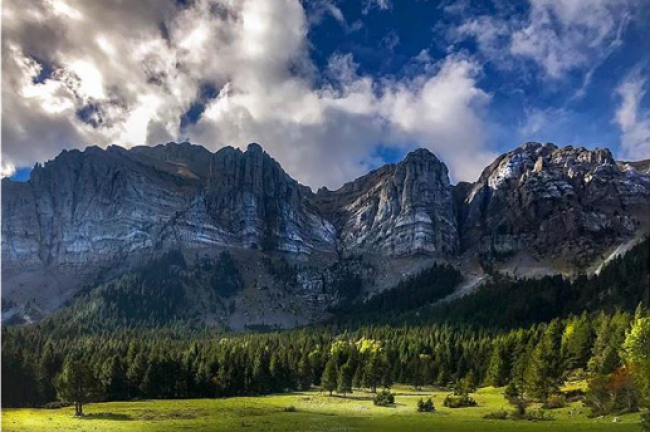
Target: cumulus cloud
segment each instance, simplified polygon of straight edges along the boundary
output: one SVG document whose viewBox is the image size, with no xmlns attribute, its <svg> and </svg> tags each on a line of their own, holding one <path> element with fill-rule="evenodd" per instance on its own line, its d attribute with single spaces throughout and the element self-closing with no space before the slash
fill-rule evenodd
<svg viewBox="0 0 650 432">
<path fill-rule="evenodd" d="M 72 0 L 7 0 L 3 6 L 3 167 L 23 166 L 55 156 L 62 148 L 115 144 L 127 147 L 188 138 L 213 150 L 226 145 L 243 146 L 252 141 L 260 142 L 294 176 L 308 185 L 336 187 L 380 162 L 371 156 L 377 144 L 409 148 L 426 145 L 447 163 L 457 180 L 474 180 L 494 155 L 486 147 L 484 128 L 485 108 L 491 97 L 478 87 L 482 67 L 469 57 L 453 54 L 442 60 L 420 57 L 412 62 L 420 71 L 403 80 L 359 74 L 352 55 L 333 54 L 326 71 L 319 71 L 310 59 L 308 36 L 310 21 L 301 2 L 294 0 L 237 1 L 197 0 L 185 6 L 163 0 L 140 0 L 115 7 L 104 1 Z M 188 111 L 198 104 L 206 110 L 196 113 L 196 122 L 181 124 Z M 333 3 L 323 2 L 326 11 L 342 23 L 346 20 Z M 390 9 L 390 1 L 368 2 L 378 9 Z"/>
<path fill-rule="evenodd" d="M 650 158 L 650 111 L 647 106 L 647 74 L 642 74 L 641 69 L 637 68 L 628 74 L 617 87 L 616 94 L 620 102 L 615 114 L 615 121 L 621 129 L 621 146 L 619 157 L 625 160 L 638 160 Z"/>
</svg>

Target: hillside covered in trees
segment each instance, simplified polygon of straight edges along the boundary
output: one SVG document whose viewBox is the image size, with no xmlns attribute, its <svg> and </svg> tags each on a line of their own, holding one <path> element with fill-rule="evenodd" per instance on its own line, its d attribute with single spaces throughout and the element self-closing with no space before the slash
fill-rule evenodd
<svg viewBox="0 0 650 432">
<path fill-rule="evenodd" d="M 559 391 L 567 379 L 588 379 L 589 387 L 584 398 L 593 413 L 634 411 L 650 404 L 650 316 L 644 306 L 648 299 L 648 240 L 611 262 L 597 276 L 582 276 L 572 281 L 557 277 L 529 280 L 497 279 L 470 295 L 449 303 L 437 303 L 459 279 L 457 271 L 438 265 L 393 290 L 386 291 L 365 302 L 342 305 L 334 319 L 326 324 L 283 332 L 233 334 L 219 328 L 196 328 L 182 321 L 158 319 L 155 311 L 143 310 L 147 325 L 132 325 L 133 315 L 119 317 L 124 309 L 105 308 L 115 291 L 88 293 L 85 301 L 100 299 L 113 327 L 86 327 L 95 321 L 73 320 L 65 312 L 35 325 L 4 328 L 2 343 L 2 406 L 39 406 L 61 400 L 80 404 L 89 401 L 149 398 L 192 398 L 266 394 L 318 387 L 330 392 L 350 393 L 354 388 L 390 388 L 393 383 L 461 389 L 461 393 L 468 393 L 478 386 L 507 386 L 508 400 L 513 402 L 534 400 L 546 403 L 568 397 Z M 168 297 L 159 299 L 171 308 L 179 305 L 177 299 Z M 146 279 L 150 283 L 166 273 L 153 271 Z M 179 265 L 163 266 L 165 272 L 175 272 Z M 144 292 L 131 292 L 131 304 Z M 236 275 L 230 274 L 224 280 L 236 282 Z M 164 278 L 154 286 L 167 286 Z"/>
</svg>

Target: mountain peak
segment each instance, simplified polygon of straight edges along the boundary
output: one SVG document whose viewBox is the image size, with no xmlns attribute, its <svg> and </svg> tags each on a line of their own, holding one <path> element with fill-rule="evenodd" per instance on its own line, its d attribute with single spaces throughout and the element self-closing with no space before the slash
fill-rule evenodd
<svg viewBox="0 0 650 432">
<path fill-rule="evenodd" d="M 255 142 L 253 142 L 248 144 L 246 152 L 255 153 L 264 153 L 264 151 L 261 145 Z"/>
<path fill-rule="evenodd" d="M 409 162 L 415 160 L 430 160 L 440 162 L 436 155 L 427 148 L 422 147 L 412 151 L 407 154 L 403 160 L 403 162 Z"/>
</svg>

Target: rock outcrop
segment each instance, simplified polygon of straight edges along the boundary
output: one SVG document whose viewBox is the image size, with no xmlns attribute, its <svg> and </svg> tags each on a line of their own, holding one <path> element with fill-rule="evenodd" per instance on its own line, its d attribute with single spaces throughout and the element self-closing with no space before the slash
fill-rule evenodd
<svg viewBox="0 0 650 432">
<path fill-rule="evenodd" d="M 447 167 L 427 150 L 421 149 L 408 154 L 402 162 L 385 166 L 345 185 L 337 191 L 319 190 L 317 196 L 321 207 L 328 218 L 334 221 L 343 250 L 369 251 L 390 256 L 399 256 L 423 253 L 447 256 L 456 254 L 459 250 L 459 238 L 453 211 L 453 199 Z"/>
<path fill-rule="evenodd" d="M 258 144 L 250 144 L 245 152 L 228 146 L 214 153 L 190 143 L 173 144 L 125 149 L 115 146 L 62 152 L 56 159 L 35 167 L 27 183 L 2 180 L 2 263 L 3 305 L 19 308 L 29 304 L 32 315 L 51 312 L 82 287 L 110 279 L 142 264 L 164 251 L 181 250 L 190 256 L 208 256 L 227 249 L 243 251 L 249 284 L 262 290 L 267 254 L 280 254 L 292 261 L 312 266 L 296 272 L 296 284 L 281 293 L 305 297 L 309 316 L 325 310 L 329 298 L 345 296 L 340 289 L 326 290 L 324 268 L 343 268 L 335 263 L 353 257 L 372 256 L 377 268 L 366 262 L 357 276 L 365 281 L 375 278 L 376 288 L 401 279 L 404 268 L 422 268 L 415 259 L 444 259 L 454 262 L 501 262 L 522 252 L 537 259 L 562 260 L 569 271 L 585 269 L 596 257 L 647 231 L 649 219 L 650 183 L 646 162 L 616 162 L 608 149 L 559 148 L 551 144 L 528 143 L 502 156 L 485 169 L 477 182 L 450 185 L 447 167 L 425 148 L 409 153 L 403 161 L 376 169 L 333 192 L 322 188 L 316 194 L 290 177 Z M 247 310 L 237 310 L 242 324 Z"/>
<path fill-rule="evenodd" d="M 569 259 L 574 267 L 583 267 L 613 244 L 632 236 L 643 227 L 647 227 L 650 198 L 650 178 L 634 170 L 621 170 L 609 150 L 598 148 L 594 150 L 569 147 L 559 148 L 551 144 L 528 143 L 501 156 L 483 172 L 479 179 L 466 193 L 459 216 L 462 250 L 477 249 L 483 256 L 501 258 L 524 251 L 540 257 Z"/>
<path fill-rule="evenodd" d="M 288 176 L 277 163 L 256 144 L 251 144 L 246 152 L 227 147 L 213 154 L 198 146 L 169 144 L 155 148 L 127 150 L 113 146 L 105 150 L 93 147 L 86 150 L 65 152 L 43 166 L 36 165 L 27 184 L 3 180 L 3 267 L 32 265 L 89 265 L 109 262 L 116 257 L 141 251 L 167 249 L 180 246 L 199 247 L 213 245 L 271 249 L 299 253 L 309 253 L 314 249 L 322 250 L 333 249 L 335 239 L 332 226 L 313 209 L 311 191 Z"/>
</svg>

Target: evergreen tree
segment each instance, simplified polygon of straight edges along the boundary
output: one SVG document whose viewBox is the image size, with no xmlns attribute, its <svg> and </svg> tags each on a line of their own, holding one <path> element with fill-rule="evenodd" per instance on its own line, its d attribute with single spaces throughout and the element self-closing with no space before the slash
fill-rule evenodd
<svg viewBox="0 0 650 432">
<path fill-rule="evenodd" d="M 515 418 L 522 418 L 525 416 L 527 407 L 530 405 L 530 402 L 525 396 L 522 388 L 517 385 L 514 381 L 511 381 L 505 390 L 504 396 L 509 403 L 515 407 L 514 413 Z"/>
<path fill-rule="evenodd" d="M 339 370 L 337 382 L 337 393 L 342 393 L 345 397 L 347 393 L 352 393 L 352 389 L 353 371 L 351 366 L 349 362 L 346 362 Z"/>
<path fill-rule="evenodd" d="M 55 377 L 62 365 L 60 357 L 55 353 L 53 345 L 50 343 L 46 343 L 43 353 L 39 362 L 38 371 L 40 385 L 42 394 L 41 395 L 44 401 L 51 401 L 56 399 Z M 2 376 L 6 379 L 6 375 Z"/>
<path fill-rule="evenodd" d="M 93 399 L 98 398 L 99 390 L 100 387 L 98 378 L 93 374 L 92 370 L 85 362 L 78 360 L 67 361 L 61 373 L 57 378 L 56 382 L 56 386 L 59 396 L 62 400 L 74 403 L 75 411 L 75 416 L 83 416 L 83 405 Z"/>
<path fill-rule="evenodd" d="M 650 406 L 650 317 L 645 316 L 642 310 L 637 312 L 632 327 L 628 332 L 623 347 L 623 354 L 625 361 L 637 384 L 638 391 Z"/>
<path fill-rule="evenodd" d="M 363 365 L 362 363 L 358 363 L 354 374 L 352 384 L 354 388 L 361 388 L 363 384 Z"/>
<path fill-rule="evenodd" d="M 163 389 L 162 378 L 160 372 L 159 362 L 157 359 L 153 359 L 149 364 L 143 377 L 140 390 L 145 397 L 154 398 L 159 398 L 163 396 Z"/>
<path fill-rule="evenodd" d="M 311 363 L 308 353 L 305 351 L 302 356 L 298 364 L 298 375 L 299 385 L 302 390 L 309 390 L 313 382 L 313 375 Z"/>
<path fill-rule="evenodd" d="M 488 367 L 486 379 L 486 384 L 496 387 L 500 387 L 506 384 L 509 371 L 507 361 L 505 357 L 505 351 L 503 346 L 501 343 L 497 343 L 494 348 Z"/>
<path fill-rule="evenodd" d="M 107 400 L 111 401 L 120 400 L 124 400 L 128 398 L 128 393 L 129 389 L 127 375 L 124 365 L 119 356 L 115 355 L 105 366 L 102 372 L 101 379 L 104 389 L 104 394 Z"/>
<path fill-rule="evenodd" d="M 251 380 L 254 384 L 253 389 L 253 394 L 266 394 L 270 392 L 272 388 L 272 383 L 271 374 L 269 368 L 269 363 L 268 356 L 266 351 L 261 351 L 256 356 L 253 367 Z"/>
<path fill-rule="evenodd" d="M 329 391 L 330 397 L 333 391 L 337 389 L 337 381 L 338 377 L 336 363 L 333 358 L 331 358 L 327 363 L 321 379 L 321 386 L 322 390 Z"/>
<path fill-rule="evenodd" d="M 558 392 L 563 379 L 564 367 L 561 351 L 562 327 L 559 321 L 555 320 L 550 323 L 532 355 L 527 369 L 525 381 L 526 385 L 526 393 L 535 398 L 546 401 L 550 395 Z"/>
<path fill-rule="evenodd" d="M 563 344 L 564 350 L 567 354 L 568 368 L 572 369 L 581 368 L 585 368 L 590 357 L 593 340 L 593 332 L 591 320 L 585 311 L 578 319 L 571 320 L 566 327 L 563 339 Z"/>
<path fill-rule="evenodd" d="M 382 373 L 382 364 L 380 354 L 376 352 L 371 352 L 366 361 L 364 373 L 364 386 L 370 389 L 371 393 L 375 393 L 378 385 L 381 383 Z"/>
<path fill-rule="evenodd" d="M 148 368 L 148 361 L 144 353 L 140 352 L 135 355 L 135 356 L 127 371 L 127 378 L 129 397 L 134 398 L 140 397 L 142 394 L 142 387 L 145 374 Z"/>
</svg>

